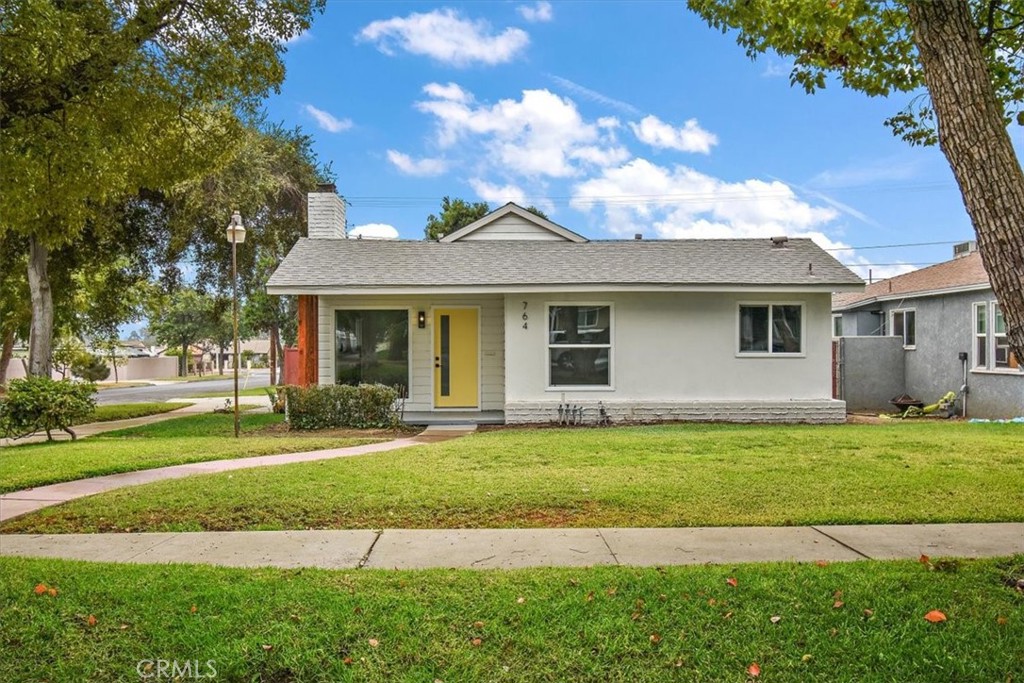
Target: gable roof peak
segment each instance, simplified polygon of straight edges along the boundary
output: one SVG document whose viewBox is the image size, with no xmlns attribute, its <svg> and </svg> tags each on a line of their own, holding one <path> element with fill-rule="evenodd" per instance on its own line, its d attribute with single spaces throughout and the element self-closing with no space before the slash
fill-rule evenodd
<svg viewBox="0 0 1024 683">
<path fill-rule="evenodd" d="M 455 242 L 511 214 L 515 215 L 528 222 L 561 238 L 566 241 L 580 243 L 589 242 L 587 238 L 530 211 L 512 202 L 508 202 L 501 207 L 491 212 L 474 222 L 439 239 L 438 242 Z"/>
</svg>

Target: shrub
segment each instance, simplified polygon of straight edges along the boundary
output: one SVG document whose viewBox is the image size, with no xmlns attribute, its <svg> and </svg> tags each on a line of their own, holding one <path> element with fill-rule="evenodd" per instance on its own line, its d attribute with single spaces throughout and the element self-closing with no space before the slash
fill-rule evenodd
<svg viewBox="0 0 1024 683">
<path fill-rule="evenodd" d="M 103 358 L 97 355 L 89 354 L 85 354 L 83 357 L 75 361 L 71 366 L 71 370 L 73 374 L 89 382 L 93 382 L 106 380 L 110 374 L 110 369 Z"/>
<path fill-rule="evenodd" d="M 96 390 L 94 384 L 62 380 L 58 381 L 47 377 L 27 377 L 29 378 L 10 380 L 6 394 L 0 401 L 0 433 L 11 438 L 20 438 L 39 431 L 46 431 L 48 440 L 52 440 L 52 430 L 62 430 L 77 438 L 70 427 L 89 418 L 95 410 L 93 395 Z"/>
<path fill-rule="evenodd" d="M 395 405 L 398 398 L 398 391 L 392 387 L 376 384 L 362 384 L 357 386 L 341 385 L 313 386 L 306 387 L 290 386 L 284 388 L 289 423 L 293 429 L 306 430 L 346 427 L 353 428 L 389 428 L 397 426 L 400 422 Z"/>
</svg>

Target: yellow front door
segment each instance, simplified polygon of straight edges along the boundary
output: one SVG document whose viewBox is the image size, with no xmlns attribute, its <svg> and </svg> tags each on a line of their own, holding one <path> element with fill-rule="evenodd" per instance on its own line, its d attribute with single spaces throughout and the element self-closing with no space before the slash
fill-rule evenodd
<svg viewBox="0 0 1024 683">
<path fill-rule="evenodd" d="M 474 308 L 454 308 L 450 309 L 433 309 L 434 342 L 434 405 L 438 408 L 478 408 L 479 368 L 478 339 L 478 310 Z"/>
</svg>

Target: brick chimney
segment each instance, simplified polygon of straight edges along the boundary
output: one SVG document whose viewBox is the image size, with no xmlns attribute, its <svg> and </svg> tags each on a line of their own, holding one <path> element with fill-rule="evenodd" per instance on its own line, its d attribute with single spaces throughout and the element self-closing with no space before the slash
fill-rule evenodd
<svg viewBox="0 0 1024 683">
<path fill-rule="evenodd" d="M 316 191 L 307 194 L 307 215 L 308 237 L 314 239 L 342 239 L 346 237 L 346 209 L 344 199 L 338 195 L 334 184 L 320 184 Z"/>
</svg>

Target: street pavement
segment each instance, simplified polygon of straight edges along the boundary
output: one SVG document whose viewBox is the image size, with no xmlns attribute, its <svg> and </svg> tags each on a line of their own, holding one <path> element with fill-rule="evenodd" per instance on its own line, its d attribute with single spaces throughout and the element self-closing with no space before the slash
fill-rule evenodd
<svg viewBox="0 0 1024 683">
<path fill-rule="evenodd" d="M 233 393 L 233 376 L 227 373 L 223 379 L 195 382 L 162 382 L 150 386 L 104 389 L 96 394 L 97 403 L 101 405 L 129 403 L 162 402 L 175 398 L 183 398 L 200 394 L 216 392 L 227 396 Z M 269 387 L 269 370 L 256 369 L 249 372 L 241 372 L 239 379 L 239 389 Z"/>
</svg>

